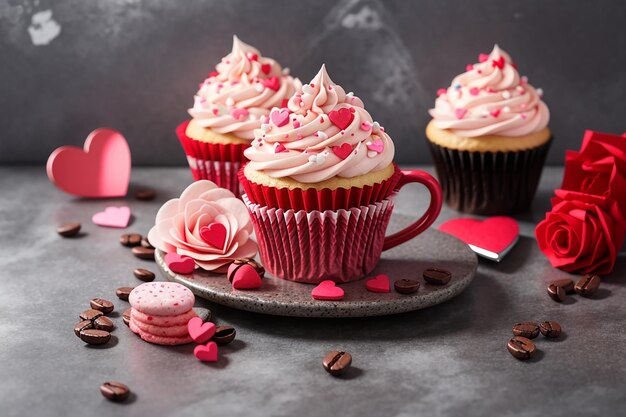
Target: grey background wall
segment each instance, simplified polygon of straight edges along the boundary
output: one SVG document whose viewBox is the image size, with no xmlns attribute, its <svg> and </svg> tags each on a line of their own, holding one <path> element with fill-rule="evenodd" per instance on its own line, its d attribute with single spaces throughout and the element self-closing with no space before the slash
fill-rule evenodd
<svg viewBox="0 0 626 417">
<path fill-rule="evenodd" d="M 233 0 L 0 0 L 0 163 L 42 163 L 53 149 L 64 144 L 80 145 L 91 130 L 104 125 L 123 131 L 131 146 L 135 165 L 185 165 L 185 159 L 172 130 L 184 118 L 198 84 L 230 48 L 233 32 L 288 67 L 306 83 L 325 61 L 334 81 L 359 94 L 376 120 L 380 121 L 398 144 L 397 160 L 404 163 L 429 163 L 422 133 L 437 89 L 446 85 L 482 52 L 488 52 L 496 42 L 513 56 L 532 84 L 543 89 L 552 113 L 551 125 L 556 138 L 548 163 L 562 164 L 565 149 L 578 147 L 584 128 L 620 133 L 626 130 L 626 1 L 541 0 L 391 0 L 255 1 Z"/>
</svg>

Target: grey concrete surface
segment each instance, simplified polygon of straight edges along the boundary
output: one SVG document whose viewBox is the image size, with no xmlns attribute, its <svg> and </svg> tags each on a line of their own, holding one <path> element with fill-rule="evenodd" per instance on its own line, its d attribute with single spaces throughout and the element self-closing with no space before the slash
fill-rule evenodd
<svg viewBox="0 0 626 417">
<path fill-rule="evenodd" d="M 219 323 L 228 323 L 238 328 L 238 342 L 222 349 L 219 363 L 212 365 L 201 364 L 192 356 L 192 345 L 172 348 L 144 344 L 123 325 L 118 314 L 128 305 L 114 297 L 115 287 L 139 283 L 131 274 L 136 266 L 155 268 L 151 262 L 137 260 L 117 242 L 120 230 L 96 228 L 88 221 L 94 212 L 123 200 L 98 201 L 75 199 L 58 191 L 48 182 L 43 168 L 4 168 L 0 168 L 0 414 L 4 416 L 206 416 L 604 416 L 623 415 L 626 404 L 625 332 L 626 260 L 622 253 L 615 272 L 602 283 L 602 289 L 595 298 L 570 297 L 566 303 L 556 304 L 545 293 L 546 281 L 568 276 L 551 268 L 531 237 L 534 223 L 543 216 L 552 189 L 560 183 L 562 169 L 547 168 L 532 212 L 520 217 L 524 237 L 500 265 L 481 261 L 476 279 L 461 295 L 441 305 L 413 313 L 369 319 L 294 319 L 248 313 L 201 302 L 212 310 Z M 178 195 L 191 178 L 187 169 L 134 169 L 132 183 L 156 188 L 160 195 L 153 203 L 126 199 L 136 216 L 129 231 L 147 232 L 162 201 Z M 71 332 L 78 315 L 93 296 L 107 297 L 116 303 L 114 342 L 101 348 L 87 347 Z M 520 320 L 557 320 L 566 332 L 559 340 L 537 339 L 538 353 L 532 362 L 518 362 L 505 351 L 512 325 Z M 321 368 L 321 359 L 331 349 L 345 349 L 354 356 L 354 371 L 341 380 L 331 377 Z M 107 379 L 126 382 L 136 395 L 129 404 L 112 404 L 101 397 L 97 387 Z M 398 196 L 396 211 L 408 217 L 426 205 L 425 194 L 414 185 Z M 84 237 L 64 240 L 55 233 L 55 224 L 73 219 L 83 222 Z M 437 223 L 459 215 L 445 209 Z"/>
</svg>

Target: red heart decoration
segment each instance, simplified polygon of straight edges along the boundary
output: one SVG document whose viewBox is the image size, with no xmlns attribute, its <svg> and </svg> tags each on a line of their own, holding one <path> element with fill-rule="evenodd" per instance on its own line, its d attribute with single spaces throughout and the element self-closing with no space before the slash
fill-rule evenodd
<svg viewBox="0 0 626 417">
<path fill-rule="evenodd" d="M 331 122 L 335 125 L 341 129 L 346 129 L 350 125 L 354 118 L 354 114 L 349 109 L 344 107 L 338 110 L 334 110 L 329 112 L 328 116 Z"/>
<path fill-rule="evenodd" d="M 499 254 L 512 245 L 518 237 L 519 233 L 519 226 L 516 220 L 512 218 L 504 216 L 495 216 L 482 221 L 477 219 L 463 218 L 453 219 L 443 223 L 439 228 L 440 231 L 444 232 L 456 237 L 466 243 L 475 247 Z"/>
<path fill-rule="evenodd" d="M 496 60 L 492 60 L 492 65 L 494 68 L 503 69 L 505 62 L 504 57 L 500 57 L 500 58 Z"/>
<path fill-rule="evenodd" d="M 500 109 L 495 109 L 497 110 L 493 110 L 489 113 L 495 118 L 496 118 L 500 115 L 501 111 Z"/>
<path fill-rule="evenodd" d="M 282 143 L 277 143 L 277 144 L 274 149 L 275 154 L 276 153 L 280 153 L 286 151 L 288 151 Z"/>
<path fill-rule="evenodd" d="M 380 274 L 373 278 L 366 281 L 366 289 L 369 291 L 379 293 L 388 293 L 391 291 L 390 286 L 390 281 L 388 275 Z"/>
<path fill-rule="evenodd" d="M 199 345 L 194 348 L 194 356 L 199 360 L 205 362 L 216 362 L 218 359 L 218 345 L 214 342 L 210 342 L 206 345 Z"/>
<path fill-rule="evenodd" d="M 190 274 L 194 271 L 195 267 L 195 262 L 192 258 L 173 252 L 165 255 L 165 262 L 169 269 L 173 272 L 179 274 Z"/>
<path fill-rule="evenodd" d="M 90 133 L 85 142 L 83 149 L 72 146 L 63 146 L 52 152 L 47 162 L 47 173 L 50 181 L 63 191 L 77 196 L 102 198 L 111 197 L 123 197 L 127 194 L 131 171 L 131 156 L 129 147 L 125 138 L 120 132 L 111 129 L 101 128 Z"/>
<path fill-rule="evenodd" d="M 194 317 L 188 321 L 187 326 L 189 334 L 193 341 L 197 343 L 204 343 L 211 339 L 215 333 L 216 327 L 214 323 L 210 322 L 205 322 L 199 317 Z"/>
<path fill-rule="evenodd" d="M 243 265 L 241 266 L 232 264 L 229 268 L 229 276 L 233 274 L 232 282 L 232 286 L 234 289 L 241 290 L 255 289 L 260 287 L 262 284 L 262 280 L 258 272 L 250 265 Z M 231 271 L 235 269 L 234 275 Z"/>
<path fill-rule="evenodd" d="M 278 91 L 280 87 L 280 80 L 275 76 L 272 77 L 267 79 L 262 80 L 263 85 L 267 88 L 269 88 L 273 90 L 274 91 Z"/>
<path fill-rule="evenodd" d="M 201 238 L 208 244 L 217 249 L 222 249 L 223 251 L 227 235 L 227 231 L 225 226 L 220 223 L 212 223 L 207 226 L 202 227 L 199 232 Z"/>
<path fill-rule="evenodd" d="M 271 65 L 266 63 L 261 65 L 261 71 L 266 75 L 270 73 L 271 69 Z"/>
<path fill-rule="evenodd" d="M 347 158 L 350 154 L 351 153 L 353 148 L 352 147 L 349 143 L 344 143 L 340 146 L 334 146 L 332 149 L 334 154 L 343 160 Z"/>
<path fill-rule="evenodd" d="M 342 300 L 345 294 L 344 290 L 339 287 L 337 287 L 335 282 L 331 280 L 325 280 L 313 289 L 311 293 L 312 297 L 316 300 L 331 301 L 337 301 Z"/>
</svg>

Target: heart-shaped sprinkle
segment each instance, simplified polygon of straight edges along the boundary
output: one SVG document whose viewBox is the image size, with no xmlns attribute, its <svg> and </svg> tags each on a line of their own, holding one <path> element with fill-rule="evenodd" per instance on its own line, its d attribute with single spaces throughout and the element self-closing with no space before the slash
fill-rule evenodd
<svg viewBox="0 0 626 417">
<path fill-rule="evenodd" d="M 248 52 L 246 55 L 249 60 L 252 61 L 257 61 L 258 59 L 258 54 L 252 52 Z"/>
<path fill-rule="evenodd" d="M 458 108 L 456 109 L 455 110 L 455 114 L 458 120 L 459 119 L 463 119 L 467 112 L 467 109 L 462 108 Z"/>
<path fill-rule="evenodd" d="M 500 115 L 501 111 L 501 109 L 494 109 L 496 110 L 491 110 L 490 113 L 494 118 L 496 118 Z"/>
<path fill-rule="evenodd" d="M 287 150 L 283 144 L 281 143 L 275 143 L 274 148 L 274 152 L 277 153 L 285 152 Z"/>
<path fill-rule="evenodd" d="M 317 154 L 309 156 L 308 161 L 312 163 L 314 163 L 320 165 L 325 163 L 325 158 L 323 155 L 319 154 Z"/>
<path fill-rule="evenodd" d="M 226 227 L 223 224 L 215 222 L 201 228 L 199 233 L 201 238 L 208 244 L 217 249 L 223 250 L 227 235 Z"/>
<path fill-rule="evenodd" d="M 336 110 L 330 111 L 328 115 L 331 122 L 336 126 L 341 129 L 346 129 L 350 125 L 354 118 L 354 114 L 346 107 Z"/>
<path fill-rule="evenodd" d="M 481 63 L 485 62 L 489 59 L 489 55 L 488 54 L 480 53 L 478 57 L 478 61 Z"/>
<path fill-rule="evenodd" d="M 384 149 L 384 144 L 382 140 L 383 139 L 377 139 L 371 142 L 368 142 L 367 147 L 368 150 L 374 151 L 380 153 L 382 153 Z"/>
<path fill-rule="evenodd" d="M 474 87 L 469 90 L 469 91 L 472 96 L 475 96 L 479 94 L 480 90 L 478 88 Z"/>
<path fill-rule="evenodd" d="M 301 125 L 299 121 L 295 120 L 294 119 L 293 123 L 292 123 L 294 128 L 299 128 Z"/>
<path fill-rule="evenodd" d="M 262 82 L 265 87 L 270 89 L 274 91 L 278 91 L 280 87 L 280 81 L 278 77 L 274 76 L 273 77 L 266 79 L 262 80 Z"/>
<path fill-rule="evenodd" d="M 325 280 L 313 289 L 311 293 L 312 298 L 316 300 L 329 301 L 338 301 L 344 298 L 344 290 L 336 286 L 335 282 L 331 280 Z"/>
<path fill-rule="evenodd" d="M 352 151 L 352 146 L 348 143 L 344 143 L 340 146 L 336 146 L 332 147 L 332 150 L 334 154 L 343 160 L 344 160 L 349 156 Z"/>
<path fill-rule="evenodd" d="M 273 123 L 278 127 L 281 127 L 285 125 L 289 122 L 289 110 L 285 108 L 280 108 L 282 109 L 276 109 L 270 114 L 270 118 Z"/>
<path fill-rule="evenodd" d="M 249 115 L 249 111 L 247 109 L 241 108 L 233 108 L 230 112 L 231 116 L 235 119 L 238 120 L 242 118 L 246 117 Z"/>
<path fill-rule="evenodd" d="M 130 208 L 126 206 L 119 207 L 115 207 L 106 207 L 104 211 L 96 213 L 92 217 L 92 222 L 96 225 L 104 227 L 121 228 L 126 228 L 130 221 L 131 213 Z"/>
<path fill-rule="evenodd" d="M 500 57 L 500 58 L 492 60 L 492 65 L 494 68 L 503 69 L 504 67 L 505 62 L 504 57 Z"/>
<path fill-rule="evenodd" d="M 446 94 L 447 90 L 445 88 L 441 88 L 437 90 L 437 96 L 440 96 Z"/>
<path fill-rule="evenodd" d="M 190 336 L 194 342 L 199 343 L 204 343 L 211 339 L 215 333 L 216 327 L 214 323 L 210 322 L 205 322 L 199 317 L 193 317 L 188 321 L 187 326 L 188 331 Z"/>
<path fill-rule="evenodd" d="M 259 288 L 262 284 L 262 280 L 257 270 L 252 266 L 248 264 L 244 265 L 240 265 L 230 264 L 228 277 L 232 276 L 232 288 L 239 290 L 247 290 Z M 230 271 L 231 269 L 235 272 Z"/>
<path fill-rule="evenodd" d="M 372 123 L 369 122 L 369 121 L 365 121 L 361 123 L 360 128 L 361 130 L 366 131 L 370 131 L 372 128 Z"/>
<path fill-rule="evenodd" d="M 472 64 L 468 64 L 467 66 L 466 64 L 466 71 L 470 72 L 469 71 L 473 70 L 473 66 Z"/>
<path fill-rule="evenodd" d="M 261 65 L 261 71 L 266 75 L 270 73 L 271 69 L 271 65 L 267 63 Z"/>
<path fill-rule="evenodd" d="M 366 289 L 369 291 L 379 293 L 389 293 L 391 290 L 390 285 L 390 281 L 388 275 L 380 274 L 373 278 L 366 281 Z"/>
<path fill-rule="evenodd" d="M 206 345 L 199 345 L 194 348 L 194 356 L 199 360 L 203 362 L 216 362 L 218 359 L 218 345 L 214 342 L 210 342 Z"/>
<path fill-rule="evenodd" d="M 195 261 L 190 257 L 171 252 L 171 253 L 166 254 L 164 259 L 166 264 L 171 271 L 178 274 L 190 274 L 194 271 L 195 267 Z"/>
</svg>

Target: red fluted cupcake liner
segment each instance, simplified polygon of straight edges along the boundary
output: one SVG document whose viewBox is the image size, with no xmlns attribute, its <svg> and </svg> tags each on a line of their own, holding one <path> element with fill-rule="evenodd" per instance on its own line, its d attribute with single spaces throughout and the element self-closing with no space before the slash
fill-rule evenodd
<svg viewBox="0 0 626 417">
<path fill-rule="evenodd" d="M 183 148 L 187 156 L 188 163 L 195 181 L 202 179 L 210 180 L 219 186 L 230 190 L 237 196 L 241 196 L 241 186 L 237 175 L 242 165 L 246 160 L 244 156 L 244 150 L 250 146 L 246 144 L 222 144 L 210 143 L 196 140 L 187 136 L 186 131 L 189 121 L 187 121 L 177 126 L 176 133 Z"/>
<path fill-rule="evenodd" d="M 294 189 L 270 187 L 253 182 L 246 177 L 243 168 L 239 173 L 239 180 L 245 192 L 252 203 L 271 208 L 279 208 L 285 210 L 291 209 L 296 211 L 303 210 L 307 212 L 346 209 L 353 207 L 367 206 L 374 203 L 383 201 L 393 193 L 401 177 L 402 173 L 398 166 L 394 164 L 394 172 L 392 176 L 382 182 L 362 187 L 327 189 L 318 190 L 314 188 L 303 189 L 299 188 Z"/>
<path fill-rule="evenodd" d="M 338 283 L 343 283 L 358 280 L 371 272 L 379 261 L 384 242 L 386 229 L 392 213 L 393 203 L 391 198 L 373 204 L 347 209 L 319 211 L 300 211 L 277 209 L 252 203 L 244 193 L 243 199 L 251 215 L 263 265 L 267 271 L 280 278 L 304 283 L 315 284 L 325 280 L 332 280 Z"/>
</svg>

